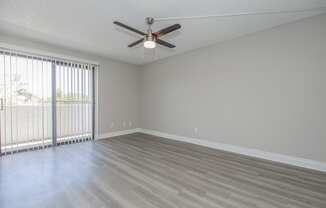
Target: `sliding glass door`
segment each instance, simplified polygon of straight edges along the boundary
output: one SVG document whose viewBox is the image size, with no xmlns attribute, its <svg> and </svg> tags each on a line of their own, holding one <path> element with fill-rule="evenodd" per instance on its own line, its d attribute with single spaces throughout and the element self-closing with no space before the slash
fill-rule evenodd
<svg viewBox="0 0 326 208">
<path fill-rule="evenodd" d="M 1 154 L 5 154 L 30 149 L 34 149 L 43 148 L 64 143 L 72 143 L 82 141 L 90 140 L 94 138 L 94 107 L 94 71 L 96 66 L 90 64 L 78 63 L 19 53 L 4 50 L 0 52 L 0 145 Z"/>
</svg>

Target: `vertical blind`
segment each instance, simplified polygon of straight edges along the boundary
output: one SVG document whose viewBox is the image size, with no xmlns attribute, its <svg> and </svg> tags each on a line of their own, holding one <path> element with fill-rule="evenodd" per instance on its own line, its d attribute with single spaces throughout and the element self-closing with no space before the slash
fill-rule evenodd
<svg viewBox="0 0 326 208">
<path fill-rule="evenodd" d="M 71 143 L 89 140 L 94 138 L 95 121 L 94 117 L 95 107 L 95 100 L 94 85 L 95 87 L 94 71 L 97 65 L 53 58 L 1 49 L 0 52 L 0 136 L 1 154 L 11 153 L 28 149 L 37 149 L 64 143 Z"/>
<path fill-rule="evenodd" d="M 56 62 L 56 97 L 57 119 L 57 142 L 67 141 L 86 140 L 92 137 L 92 88 L 92 73 L 91 66 L 87 64 L 79 64 L 60 62 Z"/>
</svg>

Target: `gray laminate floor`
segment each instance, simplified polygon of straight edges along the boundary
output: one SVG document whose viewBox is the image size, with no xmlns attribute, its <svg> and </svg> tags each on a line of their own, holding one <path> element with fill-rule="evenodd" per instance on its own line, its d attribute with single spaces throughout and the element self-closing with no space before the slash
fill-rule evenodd
<svg viewBox="0 0 326 208">
<path fill-rule="evenodd" d="M 133 134 L 100 141 L 61 146 L 51 149 L 21 153 L 5 156 L 0 159 L 0 208 L 29 207 L 79 207 L 107 207 L 168 208 L 172 207 L 189 208 L 201 207 L 205 208 L 218 207 L 228 208 L 239 207 L 286 208 L 303 207 L 315 207 L 326 208 L 326 174 L 242 156 L 199 146 L 177 142 L 142 134 Z"/>
</svg>

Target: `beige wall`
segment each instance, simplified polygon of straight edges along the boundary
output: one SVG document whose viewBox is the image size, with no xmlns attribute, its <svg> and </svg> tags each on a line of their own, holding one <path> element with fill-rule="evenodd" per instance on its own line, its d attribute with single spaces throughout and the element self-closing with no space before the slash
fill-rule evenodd
<svg viewBox="0 0 326 208">
<path fill-rule="evenodd" d="M 116 131 L 131 129 L 139 127 L 139 83 L 140 74 L 138 68 L 136 66 L 115 61 L 109 59 L 96 56 L 58 47 L 16 37 L 11 37 L 3 35 L 0 35 L 0 45 L 7 45 L 5 44 L 13 45 L 25 48 L 28 50 L 59 54 L 70 57 L 90 60 L 99 63 L 100 67 L 98 71 L 98 128 L 99 134 L 103 134 Z M 133 124 L 130 127 L 129 123 Z M 124 121 L 126 125 L 123 126 Z"/>
<path fill-rule="evenodd" d="M 142 69 L 141 88 L 141 124 L 142 128 L 229 144 L 326 162 L 326 15 L 312 18 L 299 22 L 278 27 L 271 30 L 258 33 L 211 47 L 194 51 L 186 54 L 162 60 L 146 66 Z"/>
</svg>

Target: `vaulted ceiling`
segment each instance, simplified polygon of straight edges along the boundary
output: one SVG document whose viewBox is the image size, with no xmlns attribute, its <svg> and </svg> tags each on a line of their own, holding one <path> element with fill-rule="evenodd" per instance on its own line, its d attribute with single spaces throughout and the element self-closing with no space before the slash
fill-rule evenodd
<svg viewBox="0 0 326 208">
<path fill-rule="evenodd" d="M 35 0 L 0 0 L 0 33 L 16 36 L 60 46 L 111 58 L 134 64 L 143 64 L 198 48 L 207 46 L 294 21 L 326 12 L 326 0 L 320 0 L 200 0 L 159 0 L 155 1 L 141 0 L 81 0 L 57 0 L 53 1 Z M 114 20 L 118 20 L 129 25 L 146 32 L 146 26 L 144 20 L 146 16 L 161 18 L 187 16 L 200 16 L 233 13 L 254 12 L 260 11 L 267 12 L 272 12 L 294 10 L 304 10 L 313 8 L 320 8 L 320 10 L 279 14 L 255 15 L 197 19 L 158 21 L 154 23 L 153 30 L 157 30 L 175 23 L 179 23 L 183 26 L 181 30 L 161 38 L 176 45 L 176 49 L 168 49 L 160 46 L 153 50 L 146 50 L 142 47 L 128 48 L 128 44 L 138 39 L 140 37 L 111 24 Z"/>
</svg>

